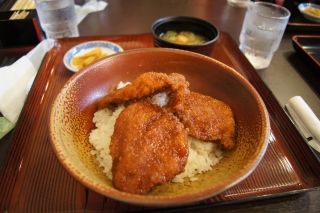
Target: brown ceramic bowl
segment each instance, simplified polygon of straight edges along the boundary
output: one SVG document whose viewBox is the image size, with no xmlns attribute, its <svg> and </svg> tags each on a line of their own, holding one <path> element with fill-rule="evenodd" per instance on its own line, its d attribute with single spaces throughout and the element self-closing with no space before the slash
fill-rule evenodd
<svg viewBox="0 0 320 213">
<path fill-rule="evenodd" d="M 147 49 L 139 49 L 116 54 L 96 62 L 84 68 L 70 78 L 56 98 L 52 106 L 49 124 L 51 143 L 56 156 L 67 171 L 76 179 L 85 186 L 101 194 L 117 200 L 139 205 L 160 206 L 171 206 L 198 201 L 218 194 L 230 188 L 246 178 L 256 167 L 264 155 L 267 147 L 270 126 L 267 111 L 262 100 L 256 91 L 247 80 L 231 68 L 220 62 L 200 54 L 180 50 L 161 48 L 151 48 Z M 236 149 L 225 153 L 220 163 L 214 166 L 211 171 L 198 175 L 199 180 L 192 182 L 187 181 L 183 184 L 173 183 L 155 187 L 148 195 L 138 195 L 126 193 L 115 189 L 111 181 L 105 176 L 96 159 L 89 153 L 93 148 L 89 142 L 89 133 L 94 127 L 92 119 L 100 98 L 115 88 L 120 81 L 132 81 L 141 74 L 150 71 L 169 73 L 176 72 L 184 75 L 190 84 L 190 89 L 221 100 L 230 105 L 234 112 L 237 125 L 238 140 Z"/>
<path fill-rule="evenodd" d="M 155 48 L 156 47 L 172 48 L 190 51 L 202 54 L 209 56 L 211 53 L 215 43 L 219 36 L 219 29 L 209 22 L 198 18 L 193 17 L 179 16 L 168 16 L 170 17 L 165 17 L 158 20 L 153 23 L 151 30 L 153 35 Z M 180 44 L 169 42 L 161 38 L 161 35 L 169 31 L 177 31 L 175 32 L 188 31 L 203 36 L 209 40 L 206 43 L 194 45 L 188 45 Z"/>
</svg>

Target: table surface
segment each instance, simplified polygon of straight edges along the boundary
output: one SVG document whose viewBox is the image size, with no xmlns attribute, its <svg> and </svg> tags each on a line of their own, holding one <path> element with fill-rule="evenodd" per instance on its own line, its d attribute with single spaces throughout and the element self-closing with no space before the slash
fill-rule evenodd
<svg viewBox="0 0 320 213">
<path fill-rule="evenodd" d="M 137 0 L 133 1 L 127 0 L 108 0 L 108 5 L 104 11 L 89 14 L 79 25 L 80 36 L 111 35 L 125 35 L 147 33 L 151 33 L 151 26 L 153 22 L 162 17 L 175 15 L 192 16 L 204 19 L 212 23 L 217 26 L 219 30 L 228 33 L 238 45 L 239 37 L 246 9 L 232 7 L 227 4 L 227 0 Z M 297 95 L 302 97 L 312 109 L 317 116 L 320 117 L 320 94 L 318 82 L 320 77 L 315 74 L 293 49 L 292 40 L 293 35 L 311 34 L 311 32 L 285 32 L 279 48 L 275 53 L 270 66 L 266 70 L 257 71 L 262 80 L 263 80 L 278 101 L 281 106 L 284 106 L 290 98 Z M 320 203 L 317 201 L 320 196 L 320 191 L 317 190 L 308 192 L 282 197 L 226 206 L 216 207 L 214 209 L 192 210 L 186 212 L 210 212 L 214 211 L 237 212 L 320 212 Z M 0 141 L 0 150 L 6 150 L 2 142 L 10 140 L 10 133 L 5 138 Z M 84 0 L 74 0 L 79 5 L 83 4 Z M 0 155 L 4 156 L 5 152 L 1 151 Z"/>
</svg>

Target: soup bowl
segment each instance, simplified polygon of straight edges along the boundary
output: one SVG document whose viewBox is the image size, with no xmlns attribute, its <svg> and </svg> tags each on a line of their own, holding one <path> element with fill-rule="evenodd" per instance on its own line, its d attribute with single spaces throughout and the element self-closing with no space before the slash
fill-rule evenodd
<svg viewBox="0 0 320 213">
<path fill-rule="evenodd" d="M 173 48 L 178 49 L 190 51 L 202 54 L 209 56 L 213 49 L 214 45 L 216 41 L 219 37 L 219 31 L 217 27 L 211 23 L 205 20 L 194 17 L 182 16 L 170 16 L 159 19 L 152 24 L 151 30 L 153 35 L 154 43 L 155 47 Z M 184 44 L 172 42 L 164 39 L 163 35 L 169 31 L 178 33 L 185 32 L 190 32 L 195 35 L 204 37 L 206 40 L 206 42 L 199 44 Z"/>
<path fill-rule="evenodd" d="M 267 148 L 270 127 L 268 114 L 263 101 L 251 84 L 237 72 L 225 64 L 203 55 L 187 51 L 162 48 L 149 48 L 127 51 L 113 55 L 95 62 L 82 69 L 70 78 L 59 93 L 53 103 L 50 114 L 49 127 L 51 144 L 58 159 L 63 166 L 75 179 L 88 188 L 105 196 L 121 201 L 133 204 L 147 206 L 169 206 L 180 205 L 205 199 L 223 192 L 246 178 L 257 166 L 263 157 Z M 214 165 L 210 171 L 195 176 L 199 179 L 195 181 L 186 180 L 182 183 L 170 183 L 155 187 L 146 195 L 133 194 L 117 190 L 110 179 L 106 177 L 95 155 L 90 154 L 94 148 L 89 142 L 89 134 L 95 127 L 93 120 L 94 114 L 97 110 L 99 100 L 109 92 L 115 89 L 119 82 L 131 82 L 141 74 L 150 71 L 170 74 L 174 72 L 182 74 L 190 84 L 190 90 L 204 94 L 222 101 L 229 105 L 234 113 L 236 123 L 237 143 L 235 150 L 223 152 L 223 157 L 218 164 Z"/>
</svg>

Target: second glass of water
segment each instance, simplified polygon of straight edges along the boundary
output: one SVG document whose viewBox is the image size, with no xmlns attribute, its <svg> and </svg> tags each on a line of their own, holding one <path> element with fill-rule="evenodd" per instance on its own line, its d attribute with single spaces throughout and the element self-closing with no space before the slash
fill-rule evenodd
<svg viewBox="0 0 320 213">
<path fill-rule="evenodd" d="M 290 16 L 290 12 L 285 8 L 275 4 L 262 2 L 256 2 L 249 5 L 247 9 L 240 36 L 240 44 L 239 49 L 243 52 L 255 69 L 263 69 L 269 66 L 274 53 L 278 48 L 279 46 Z"/>
<path fill-rule="evenodd" d="M 77 23 L 77 18 L 74 5 L 74 0 L 35 0 L 37 13 L 39 18 L 40 24 L 42 28 L 45 32 L 47 38 L 51 38 L 55 39 L 67 37 L 78 37 L 79 35 Z"/>
</svg>

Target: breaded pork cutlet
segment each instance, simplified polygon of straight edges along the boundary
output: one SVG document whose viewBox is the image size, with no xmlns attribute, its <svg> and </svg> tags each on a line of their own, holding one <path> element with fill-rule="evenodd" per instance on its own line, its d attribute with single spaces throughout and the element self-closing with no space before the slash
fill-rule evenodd
<svg viewBox="0 0 320 213">
<path fill-rule="evenodd" d="M 188 133 L 181 122 L 171 113 L 165 111 L 160 107 L 145 100 L 146 101 L 133 102 L 122 111 L 116 121 L 113 134 L 111 138 L 110 151 L 113 161 L 112 169 L 113 177 L 113 183 L 116 188 L 123 191 L 136 194 L 146 194 L 152 187 L 170 182 L 175 176 L 183 172 L 188 159 Z"/>
<path fill-rule="evenodd" d="M 187 88 L 189 84 L 185 79 L 183 75 L 175 73 L 168 75 L 163 73 L 151 72 L 146 73 L 142 74 L 138 77 L 130 84 L 123 88 L 113 91 L 109 93 L 100 100 L 98 104 L 98 110 L 102 109 L 106 107 L 111 104 L 117 104 L 125 102 L 130 100 L 139 99 L 146 97 L 150 97 L 152 95 L 156 93 L 165 92 L 173 92 L 179 90 L 186 89 L 183 91 L 189 92 Z"/>
<path fill-rule="evenodd" d="M 183 104 L 167 106 L 173 108 L 172 110 L 175 114 L 181 121 L 185 127 L 189 129 L 189 135 L 202 141 L 209 142 L 211 141 L 220 144 L 223 148 L 227 150 L 231 150 L 235 148 L 236 144 L 236 140 L 235 125 L 234 115 L 229 105 L 228 105 L 223 102 L 208 96 L 193 92 L 184 95 L 183 101 L 178 102 Z"/>
</svg>

